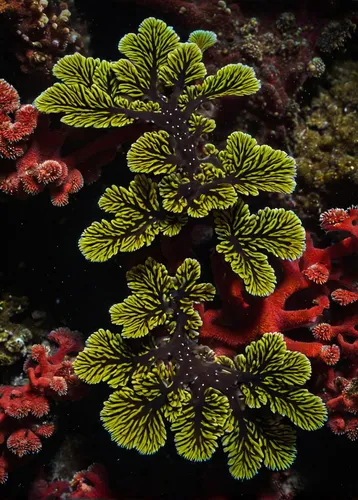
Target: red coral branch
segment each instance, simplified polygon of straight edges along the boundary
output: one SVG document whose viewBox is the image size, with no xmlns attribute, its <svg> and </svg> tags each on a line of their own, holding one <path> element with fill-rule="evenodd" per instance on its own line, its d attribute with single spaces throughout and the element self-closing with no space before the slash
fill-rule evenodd
<svg viewBox="0 0 358 500">
<path fill-rule="evenodd" d="M 0 391 L 0 443 L 3 447 L 3 454 L 0 458 L 0 482 L 6 480 L 11 454 L 21 458 L 25 455 L 39 452 L 42 447 L 42 439 L 51 437 L 55 430 L 55 425 L 50 421 L 44 421 L 42 417 L 48 417 L 50 410 L 50 403 L 51 399 L 67 398 L 76 399 L 83 394 L 83 388 L 74 373 L 72 363 L 75 356 L 83 347 L 81 335 L 66 328 L 59 328 L 48 335 L 49 339 L 57 344 L 58 348 L 52 352 L 42 345 L 33 345 L 30 359 L 25 362 L 24 369 L 29 380 L 24 386 L 1 386 Z"/>
<path fill-rule="evenodd" d="M 134 140 L 150 127 L 146 125 L 135 125 L 109 131 L 88 144 L 88 139 L 83 147 L 74 147 L 74 151 L 67 155 L 63 155 L 62 149 L 66 140 L 71 141 L 71 136 L 77 133 L 68 129 L 51 130 L 47 117 L 42 117 L 25 154 L 16 163 L 15 170 L 10 171 L 0 182 L 0 190 L 10 195 L 24 196 L 40 194 L 45 188 L 49 189 L 52 203 L 56 206 L 63 206 L 68 204 L 70 195 L 79 191 L 85 183 L 90 184 L 99 178 L 102 167 L 114 159 L 120 145 L 124 142 Z"/>
</svg>

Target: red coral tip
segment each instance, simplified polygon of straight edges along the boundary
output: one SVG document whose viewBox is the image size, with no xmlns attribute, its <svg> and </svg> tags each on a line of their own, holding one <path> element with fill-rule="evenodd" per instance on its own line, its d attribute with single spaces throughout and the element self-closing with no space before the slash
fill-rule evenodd
<svg viewBox="0 0 358 500">
<path fill-rule="evenodd" d="M 317 325 L 312 329 L 312 332 L 315 338 L 320 341 L 327 342 L 331 340 L 334 336 L 334 333 L 332 327 L 327 323 L 321 323 Z"/>
<path fill-rule="evenodd" d="M 343 289 L 338 289 L 331 293 L 331 295 L 332 299 L 340 305 L 342 306 L 346 306 L 355 302 L 358 301 L 358 293 L 356 292 L 351 291 Z"/>
<path fill-rule="evenodd" d="M 320 215 L 321 226 L 323 230 L 327 231 L 335 229 L 331 226 L 333 226 L 342 222 L 347 219 L 349 215 L 347 211 L 343 209 L 337 209 L 339 208 L 333 209 L 333 208 L 325 212 Z"/>
<path fill-rule="evenodd" d="M 321 347 L 320 357 L 327 365 L 332 366 L 336 364 L 339 361 L 340 357 L 340 350 L 338 346 L 336 345 L 325 345 Z"/>
<path fill-rule="evenodd" d="M 31 430 L 27 429 L 19 429 L 10 435 L 7 441 L 7 448 L 19 457 L 23 456 L 30 453 L 36 453 L 40 451 L 42 447 L 42 445 L 39 437 L 32 432 Z"/>
<path fill-rule="evenodd" d="M 325 265 L 318 263 L 319 264 L 314 264 L 310 266 L 310 267 L 303 271 L 304 276 L 311 281 L 312 281 L 317 284 L 322 284 L 326 283 L 329 277 L 329 271 Z"/>
</svg>

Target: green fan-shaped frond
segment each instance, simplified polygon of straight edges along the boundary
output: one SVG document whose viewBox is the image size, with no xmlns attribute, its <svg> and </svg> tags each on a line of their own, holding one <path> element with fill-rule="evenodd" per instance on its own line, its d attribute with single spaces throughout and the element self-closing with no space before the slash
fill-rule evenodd
<svg viewBox="0 0 358 500">
<path fill-rule="evenodd" d="M 123 325 L 122 336 L 127 337 L 139 338 L 148 334 L 152 329 L 165 323 L 167 319 L 167 315 L 166 311 L 169 305 L 171 280 L 167 270 L 164 265 L 157 262 L 149 257 L 144 264 L 136 266 L 127 273 L 128 283 L 133 293 L 121 303 L 113 305 L 110 309 L 111 318 L 113 323 L 119 325 Z"/>
<path fill-rule="evenodd" d="M 126 59 L 121 59 L 111 64 L 111 68 L 116 77 L 118 84 L 118 90 L 121 94 L 137 99 L 142 97 L 147 89 L 148 82 L 146 77 L 139 71 L 137 69 L 133 63 Z"/>
<path fill-rule="evenodd" d="M 230 415 L 230 406 L 227 397 L 212 388 L 205 389 L 202 405 L 196 405 L 190 402 L 183 406 L 182 412 L 171 426 L 171 429 L 174 433 L 176 447 L 178 454 L 191 461 L 204 461 L 210 459 L 218 445 L 218 438 L 223 435 L 226 428 L 228 419 Z"/>
<path fill-rule="evenodd" d="M 101 59 L 94 59 L 91 57 L 85 57 L 78 53 L 67 55 L 60 59 L 53 68 L 53 75 L 68 85 L 83 85 L 88 87 L 92 86 L 94 73 L 101 63 Z"/>
<path fill-rule="evenodd" d="M 249 372 L 253 374 L 259 374 L 263 376 L 274 374 L 276 369 L 281 366 L 287 350 L 282 334 L 278 333 L 266 333 L 258 341 L 252 342 L 245 348 L 245 354 L 243 354 L 236 356 L 234 362 L 239 371 Z"/>
<path fill-rule="evenodd" d="M 107 189 L 100 199 L 99 206 L 107 212 L 115 214 L 116 218 L 110 222 L 105 220 L 92 223 L 83 233 L 79 242 L 79 248 L 87 259 L 98 262 L 106 261 L 120 251 L 127 252 L 136 250 L 146 245 L 149 246 L 157 235 L 161 232 L 171 236 L 178 234 L 186 222 L 185 217 L 168 216 L 164 211 L 160 211 L 158 199 L 158 186 L 149 178 L 143 175 L 137 175 L 128 188 L 113 186 Z"/>
<path fill-rule="evenodd" d="M 185 299 L 195 303 L 200 303 L 213 300 L 215 293 L 215 287 L 209 283 L 195 283 L 200 277 L 200 264 L 196 259 L 187 258 L 178 268 L 174 277 L 174 289 L 181 291 L 181 300 Z"/>
<path fill-rule="evenodd" d="M 199 218 L 206 217 L 213 209 L 224 209 L 233 205 L 237 199 L 237 195 L 235 190 L 231 184 L 227 183 L 205 184 L 191 183 L 189 179 L 180 174 L 175 173 L 164 177 L 159 184 L 159 191 L 163 201 L 163 208 L 174 213 L 182 213 L 186 209 L 187 214 L 192 217 Z"/>
<path fill-rule="evenodd" d="M 315 430 L 323 425 L 327 415 L 326 409 L 321 399 L 298 386 L 305 383 L 310 373 L 309 361 L 302 353 L 292 353 L 287 350 L 282 334 L 274 333 L 268 333 L 263 335 L 261 339 L 248 345 L 245 350 L 245 354 L 238 355 L 235 359 L 235 365 L 239 371 L 251 373 L 257 378 L 255 380 L 246 382 L 240 386 L 245 398 L 245 403 L 252 408 L 258 408 L 265 404 L 269 404 L 271 411 L 287 417 L 296 425 L 306 430 Z"/>
<path fill-rule="evenodd" d="M 189 35 L 189 37 L 188 41 L 192 43 L 195 43 L 200 49 L 203 52 L 209 48 L 217 42 L 217 37 L 215 33 L 211 31 L 201 30 L 196 30 Z"/>
<path fill-rule="evenodd" d="M 222 441 L 224 450 L 228 456 L 228 464 L 231 475 L 236 479 L 251 479 L 260 470 L 264 455 L 262 445 L 257 427 L 254 422 L 244 419 L 236 420 L 232 418 L 233 422 L 231 426 L 232 430 L 223 436 Z"/>
<path fill-rule="evenodd" d="M 175 373 L 173 366 L 169 365 L 169 368 L 162 362 L 156 366 L 150 367 L 143 365 L 139 366 L 135 373 L 132 376 L 131 382 L 136 395 L 145 397 L 149 402 L 161 397 L 163 392 L 172 385 L 173 377 Z"/>
<path fill-rule="evenodd" d="M 239 63 L 240 64 L 229 64 L 218 70 L 216 74 L 208 76 L 204 81 L 198 90 L 200 96 L 209 99 L 215 99 L 226 96 L 241 96 L 254 94 L 259 90 L 260 84 L 255 75 L 253 68 Z"/>
<path fill-rule="evenodd" d="M 161 408 L 157 405 L 143 396 L 138 396 L 133 389 L 126 387 L 113 393 L 105 403 L 101 415 L 104 426 L 109 432 L 113 440 L 122 447 L 129 449 L 136 449 L 142 454 L 150 455 L 157 452 L 165 444 L 167 435 Z"/>
<path fill-rule="evenodd" d="M 260 436 L 262 443 L 262 447 L 264 454 L 264 465 L 271 470 L 283 470 L 291 466 L 295 459 L 296 455 L 296 433 L 294 428 L 290 425 L 285 424 L 272 418 L 261 419 L 255 420 L 256 427 Z"/>
<path fill-rule="evenodd" d="M 36 108 L 44 113 L 65 113 L 61 120 L 63 123 L 77 127 L 88 127 L 92 126 L 96 128 L 120 127 L 133 122 L 133 118 L 129 118 L 121 113 L 116 114 L 112 112 L 114 103 L 111 97 L 97 86 L 93 85 L 89 88 L 83 85 L 71 85 L 56 83 L 43 92 L 35 101 Z"/>
<path fill-rule="evenodd" d="M 159 70 L 159 77 L 166 86 L 177 86 L 181 88 L 205 77 L 206 73 L 206 68 L 202 61 L 202 53 L 199 47 L 194 43 L 181 43 L 176 49 L 169 53 L 166 64 L 162 65 Z"/>
<path fill-rule="evenodd" d="M 294 190 L 295 185 L 294 177 L 296 172 L 294 159 L 282 151 L 273 149 L 266 145 L 258 146 L 256 140 L 249 135 L 241 132 L 234 132 L 228 137 L 226 148 L 218 154 L 227 175 L 229 175 L 237 192 L 244 195 L 258 195 L 259 191 L 290 193 Z"/>
<path fill-rule="evenodd" d="M 191 201 L 188 207 L 187 212 L 190 217 L 201 218 L 206 216 L 213 210 L 223 210 L 230 207 L 235 204 L 237 197 L 235 190 L 231 184 L 227 183 L 223 183 L 214 185 L 207 184 L 201 185 L 199 192 Z"/>
<path fill-rule="evenodd" d="M 162 198 L 162 203 L 164 209 L 170 212 L 177 213 L 183 213 L 188 204 L 187 200 L 185 196 L 185 191 L 187 191 L 190 186 L 190 182 L 189 178 L 177 173 L 173 173 L 166 176 L 160 181 L 159 186 L 159 192 Z"/>
<path fill-rule="evenodd" d="M 82 380 L 90 384 L 95 384 L 101 382 L 107 382 L 113 389 L 127 384 L 130 374 L 133 369 L 133 359 L 134 355 L 128 346 L 123 342 L 122 337 L 118 334 L 113 334 L 108 330 L 100 329 L 94 333 L 87 339 L 85 349 L 79 353 L 73 365 L 76 375 Z"/>
<path fill-rule="evenodd" d="M 151 17 L 144 20 L 140 25 L 138 30 L 138 34 L 129 33 L 122 38 L 119 43 L 118 48 L 136 67 L 141 74 L 141 77 L 145 83 L 146 88 L 150 88 L 155 81 L 159 67 L 167 62 L 168 54 L 174 50 L 179 46 L 179 38 L 175 31 L 164 22 L 160 20 Z"/>
<path fill-rule="evenodd" d="M 189 127 L 189 131 L 192 133 L 196 132 L 200 135 L 203 134 L 209 134 L 215 129 L 216 125 L 215 121 L 204 116 L 200 114 L 193 113 L 189 119 L 188 122 Z"/>
<path fill-rule="evenodd" d="M 276 366 L 273 374 L 266 374 L 265 383 L 272 384 L 272 385 L 276 384 L 290 386 L 305 384 L 311 375 L 311 365 L 309 360 L 306 356 L 299 352 L 286 351 L 281 365 Z"/>
<path fill-rule="evenodd" d="M 178 389 L 177 391 L 172 391 L 167 394 L 167 401 L 163 409 L 165 418 L 171 423 L 175 422 L 181 414 L 183 409 L 183 405 L 185 406 L 188 404 L 192 397 L 190 392 L 182 389 Z"/>
<path fill-rule="evenodd" d="M 299 388 L 295 389 L 282 389 L 279 393 L 274 387 L 272 392 L 267 390 L 270 407 L 270 410 L 275 413 L 286 416 L 296 425 L 302 429 L 307 430 L 315 430 L 322 427 L 327 418 L 327 411 L 325 405 L 319 397 L 312 394 L 306 389 Z"/>
<path fill-rule="evenodd" d="M 254 295 L 266 296 L 274 291 L 276 279 L 272 267 L 268 264 L 266 255 L 262 252 L 268 252 L 279 258 L 293 260 L 299 258 L 305 247 L 305 233 L 300 220 L 293 212 L 282 209 L 272 209 L 266 208 L 255 215 L 250 215 L 249 208 L 241 199 L 233 207 L 225 211 L 215 211 L 215 229 L 220 242 L 217 246 L 217 251 L 224 254 L 225 260 L 229 262 L 234 272 L 238 274 L 243 280 L 247 291 Z"/>
<path fill-rule="evenodd" d="M 153 173 L 154 175 L 169 174 L 175 171 L 177 159 L 174 151 L 170 145 L 169 140 L 169 135 L 166 131 L 160 130 L 159 131 L 147 132 L 142 135 L 131 147 L 128 152 L 127 157 L 128 165 L 131 171 L 139 173 Z"/>
</svg>

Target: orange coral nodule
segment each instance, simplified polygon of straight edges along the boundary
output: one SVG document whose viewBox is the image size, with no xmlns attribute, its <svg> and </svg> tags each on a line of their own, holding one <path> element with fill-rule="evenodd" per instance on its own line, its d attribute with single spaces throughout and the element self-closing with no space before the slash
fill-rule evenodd
<svg viewBox="0 0 358 500">
<path fill-rule="evenodd" d="M 312 332 L 314 336 L 317 340 L 327 342 L 329 341 L 335 336 L 332 327 L 327 323 L 321 323 L 312 328 Z"/>
<path fill-rule="evenodd" d="M 340 350 L 338 346 L 336 345 L 323 345 L 321 349 L 320 355 L 320 359 L 326 363 L 327 365 L 332 366 L 336 364 L 339 361 L 340 357 Z"/>
<path fill-rule="evenodd" d="M 303 275 L 308 279 L 313 282 L 321 285 L 327 282 L 327 281 L 329 277 L 329 271 L 325 265 L 318 263 L 312 265 L 305 270 L 303 271 Z"/>
<path fill-rule="evenodd" d="M 333 230 L 332 225 L 333 226 L 342 222 L 348 218 L 349 216 L 348 212 L 344 209 L 332 208 L 325 212 L 320 215 L 321 226 L 323 230 L 327 231 L 328 230 Z"/>
<path fill-rule="evenodd" d="M 342 306 L 346 306 L 355 302 L 358 301 L 358 293 L 353 291 L 342 289 L 336 289 L 331 295 L 332 299 L 340 305 Z"/>
</svg>

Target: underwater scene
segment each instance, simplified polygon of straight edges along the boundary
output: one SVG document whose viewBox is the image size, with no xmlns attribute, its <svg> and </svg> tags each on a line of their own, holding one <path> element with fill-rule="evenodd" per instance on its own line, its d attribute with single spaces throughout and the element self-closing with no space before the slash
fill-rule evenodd
<svg viewBox="0 0 358 500">
<path fill-rule="evenodd" d="M 358 500 L 358 0 L 117 0 L 0 0 L 0 500 L 136 499 L 211 500 Z"/>
</svg>

